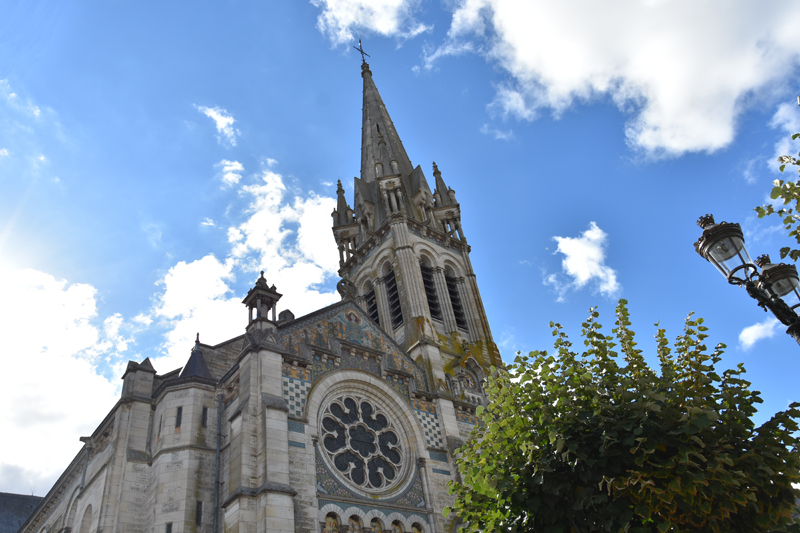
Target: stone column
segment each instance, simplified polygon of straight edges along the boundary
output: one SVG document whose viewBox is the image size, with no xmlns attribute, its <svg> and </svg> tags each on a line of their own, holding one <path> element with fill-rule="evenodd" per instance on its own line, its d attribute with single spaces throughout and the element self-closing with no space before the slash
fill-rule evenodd
<svg viewBox="0 0 800 533">
<path fill-rule="evenodd" d="M 428 478 L 426 464 L 426 459 L 422 458 L 417 458 L 417 467 L 421 480 L 427 511 L 431 533 L 437 533 L 435 516 L 434 512 L 435 504 L 431 498 L 431 490 Z"/>
<path fill-rule="evenodd" d="M 401 298 L 406 305 L 404 311 L 408 318 L 423 316 L 430 319 L 427 307 L 418 259 L 415 256 L 408 235 L 408 230 L 405 219 L 401 218 L 392 223 L 392 235 L 394 242 L 397 261 L 396 265 L 400 275 L 399 279 L 404 285 L 405 298 Z"/>
</svg>

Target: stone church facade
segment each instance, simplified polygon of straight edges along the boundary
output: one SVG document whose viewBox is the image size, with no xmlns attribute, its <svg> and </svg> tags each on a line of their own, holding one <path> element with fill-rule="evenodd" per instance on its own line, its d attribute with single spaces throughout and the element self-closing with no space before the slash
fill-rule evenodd
<svg viewBox="0 0 800 533">
<path fill-rule="evenodd" d="M 355 179 L 352 209 L 339 182 L 337 208 L 333 213 L 333 231 L 340 255 L 340 302 L 297 319 L 289 310 L 276 313 L 281 294 L 261 276 L 242 301 L 249 313 L 244 334 L 211 347 L 197 341 L 184 368 L 158 375 L 149 360 L 127 364 L 121 397 L 81 450 L 20 531 L 26 533 L 146 533 L 432 532 L 443 533 L 454 529 L 441 510 L 452 502 L 445 484 L 458 476 L 452 456 L 476 424 L 475 407 L 486 402 L 482 385 L 491 365 L 500 365 L 469 257 L 470 249 L 461 226 L 460 205 L 434 162 L 432 191 L 420 166 L 413 167 L 378 91 L 367 63 L 362 63 L 363 109 L 361 177 Z"/>
</svg>

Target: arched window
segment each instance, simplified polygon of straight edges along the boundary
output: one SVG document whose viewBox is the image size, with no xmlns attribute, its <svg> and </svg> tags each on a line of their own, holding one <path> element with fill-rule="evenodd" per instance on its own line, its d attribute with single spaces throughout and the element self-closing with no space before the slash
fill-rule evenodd
<svg viewBox="0 0 800 533">
<path fill-rule="evenodd" d="M 391 527 L 391 533 L 404 533 L 403 525 L 402 525 L 400 521 L 396 520 L 392 522 Z"/>
<path fill-rule="evenodd" d="M 395 274 L 392 268 L 387 263 L 384 268 L 385 273 L 384 278 L 386 289 L 387 299 L 390 312 L 391 322 L 392 328 L 395 329 L 403 324 L 403 316 Z"/>
<path fill-rule="evenodd" d="M 374 288 L 368 280 L 365 287 L 365 292 L 364 296 L 366 304 L 366 308 L 367 312 L 370 317 L 376 324 L 380 325 L 378 309 L 376 297 Z"/>
<path fill-rule="evenodd" d="M 457 285 L 457 281 L 454 273 L 449 267 L 445 273 L 445 277 L 448 293 L 455 318 L 457 327 L 466 330 L 468 329 L 463 307 Z"/>
<path fill-rule="evenodd" d="M 375 165 L 375 172 L 376 178 L 384 177 L 383 176 L 383 166 L 380 162 Z"/>
<path fill-rule="evenodd" d="M 339 533 L 339 521 L 338 516 L 334 513 L 328 513 L 325 519 L 325 525 L 322 533 Z"/>
<path fill-rule="evenodd" d="M 398 163 L 396 160 L 392 160 L 390 163 L 393 175 L 394 174 L 398 174 L 399 172 L 399 168 Z"/>
<path fill-rule="evenodd" d="M 414 533 L 424 533 L 424 530 L 422 526 L 418 523 L 413 523 L 411 528 L 411 532 Z"/>
<path fill-rule="evenodd" d="M 420 268 L 425 292 L 431 317 L 432 318 L 441 321 L 442 317 L 441 309 L 437 293 L 435 288 L 435 284 L 433 276 L 433 269 L 431 268 L 429 259 L 423 256 L 420 262 Z"/>
<path fill-rule="evenodd" d="M 381 521 L 377 518 L 372 518 L 370 524 L 370 529 L 371 533 L 383 533 L 383 525 Z"/>
<path fill-rule="evenodd" d="M 349 526 L 349 533 L 362 533 L 362 523 L 359 517 L 355 515 L 350 517 L 348 522 Z"/>
<path fill-rule="evenodd" d="M 92 507 L 90 504 L 86 509 L 83 516 L 80 527 L 80 533 L 89 533 L 92 521 Z"/>
</svg>

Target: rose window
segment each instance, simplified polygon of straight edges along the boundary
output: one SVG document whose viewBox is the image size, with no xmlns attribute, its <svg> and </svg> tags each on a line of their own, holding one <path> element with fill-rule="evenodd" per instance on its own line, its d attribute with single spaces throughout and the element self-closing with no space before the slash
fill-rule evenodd
<svg viewBox="0 0 800 533">
<path fill-rule="evenodd" d="M 402 453 L 397 432 L 386 415 L 372 402 L 366 399 L 351 396 L 335 399 L 326 409 L 322 419 L 322 446 L 335 469 L 356 486 L 362 489 L 387 489 L 399 480 L 402 461 Z"/>
</svg>

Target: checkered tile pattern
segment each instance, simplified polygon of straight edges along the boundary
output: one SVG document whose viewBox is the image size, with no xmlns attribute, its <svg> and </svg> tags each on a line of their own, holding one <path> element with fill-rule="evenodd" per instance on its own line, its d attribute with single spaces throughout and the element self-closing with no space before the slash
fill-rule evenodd
<svg viewBox="0 0 800 533">
<path fill-rule="evenodd" d="M 289 409 L 290 415 L 302 418 L 308 392 L 311 387 L 311 383 L 300 379 L 283 376 L 283 394 Z"/>
<path fill-rule="evenodd" d="M 439 421 L 436 414 L 430 413 L 424 411 L 416 410 L 417 416 L 422 426 L 428 446 L 439 448 L 444 448 L 444 441 Z"/>
</svg>

